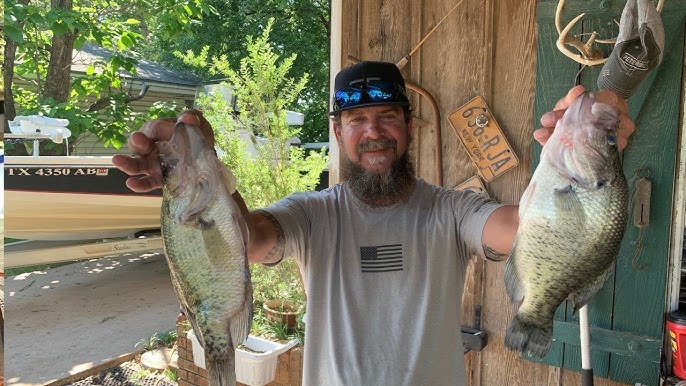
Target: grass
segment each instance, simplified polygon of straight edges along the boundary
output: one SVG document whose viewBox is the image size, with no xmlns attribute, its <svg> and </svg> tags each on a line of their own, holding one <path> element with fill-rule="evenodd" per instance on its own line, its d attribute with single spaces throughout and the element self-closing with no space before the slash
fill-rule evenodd
<svg viewBox="0 0 686 386">
<path fill-rule="evenodd" d="M 251 334 L 262 338 L 281 342 L 297 338 L 302 345 L 304 341 L 304 324 L 302 320 L 305 309 L 306 300 L 297 263 L 292 260 L 288 260 L 275 267 L 267 267 L 257 264 L 251 265 L 251 279 L 253 286 L 254 304 L 254 314 L 251 326 Z M 297 317 L 297 324 L 294 328 L 268 320 L 263 313 L 263 304 L 267 301 L 274 299 L 291 300 L 300 311 Z"/>
<path fill-rule="evenodd" d="M 163 375 L 165 376 L 172 381 L 177 382 L 178 380 L 178 376 L 173 370 L 168 367 L 164 370 Z"/>
<path fill-rule="evenodd" d="M 297 339 L 300 345 L 304 344 L 305 334 L 305 327 L 302 319 L 303 315 L 302 313 L 298 315 L 296 326 L 293 327 L 280 322 L 274 322 L 267 319 L 263 312 L 262 306 L 256 308 L 252 323 L 250 334 L 256 336 L 269 340 L 276 341 L 283 343 L 293 339 Z"/>
<path fill-rule="evenodd" d="M 134 347 L 139 348 L 139 347 L 145 351 L 151 351 L 163 347 L 172 348 L 177 340 L 177 333 L 176 329 L 174 329 L 164 332 L 156 332 L 151 336 L 145 339 L 141 339 Z"/>
</svg>

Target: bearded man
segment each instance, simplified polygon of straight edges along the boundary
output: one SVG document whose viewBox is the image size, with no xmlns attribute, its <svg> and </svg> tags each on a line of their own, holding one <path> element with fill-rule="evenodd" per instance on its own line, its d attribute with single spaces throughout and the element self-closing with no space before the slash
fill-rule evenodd
<svg viewBox="0 0 686 386">
<path fill-rule="evenodd" d="M 336 77 L 332 112 L 334 133 L 343 154 L 343 182 L 322 191 L 293 194 L 264 209 L 249 211 L 242 205 L 249 228 L 248 255 L 250 262 L 275 265 L 287 258 L 295 259 L 300 267 L 307 295 L 303 385 L 466 385 L 460 314 L 465 271 L 471 256 L 479 255 L 491 260 L 503 260 L 509 252 L 518 224 L 517 207 L 504 205 L 469 191 L 455 191 L 432 185 L 415 177 L 409 152 L 413 123 L 403 77 L 395 64 L 382 62 L 361 62 L 341 71 Z M 113 163 L 130 175 L 145 174 L 127 180 L 127 186 L 136 192 L 160 188 L 162 184 L 154 141 L 171 138 L 174 121 L 151 121 L 129 138 L 129 149 L 140 157 L 114 156 Z M 566 107 L 584 89 L 575 87 L 542 121 L 547 127 L 536 132 L 536 139 L 544 143 Z M 210 144 L 214 142 L 211 127 L 197 110 L 179 118 L 203 129 Z M 237 191 L 236 202 L 243 203 Z"/>
</svg>

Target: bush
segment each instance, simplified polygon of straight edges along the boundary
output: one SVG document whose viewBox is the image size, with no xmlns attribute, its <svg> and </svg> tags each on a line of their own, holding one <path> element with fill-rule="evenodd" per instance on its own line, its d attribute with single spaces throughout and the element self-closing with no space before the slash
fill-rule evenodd
<svg viewBox="0 0 686 386">
<path fill-rule="evenodd" d="M 307 84 L 307 74 L 297 80 L 286 77 L 296 56 L 292 55 L 277 64 L 279 57 L 272 50 L 269 40 L 273 20 L 269 21 L 262 35 L 256 39 L 248 37 L 248 56 L 241 60 L 239 71 L 233 71 L 224 58 L 216 57 L 209 61 L 202 57 L 208 50 L 203 50 L 198 57 L 191 53 L 184 54 L 189 63 L 211 63 L 211 69 L 227 78 L 222 84 L 224 88 L 232 91 L 236 98 L 237 113 L 221 92 L 215 92 L 199 96 L 198 103 L 202 108 L 205 116 L 214 128 L 219 157 L 232 171 L 238 182 L 238 188 L 248 207 L 254 209 L 264 207 L 294 192 L 311 190 L 318 184 L 321 172 L 329 162 L 324 150 L 305 153 L 304 149 L 288 145 L 290 140 L 299 135 L 301 128 L 287 125 L 285 109 L 297 106 L 298 97 Z M 256 323 L 261 324 L 261 306 L 268 299 L 286 299 L 304 307 L 305 295 L 298 267 L 293 261 L 286 261 L 271 269 L 260 265 L 251 265 L 251 271 L 254 291 Z"/>
</svg>

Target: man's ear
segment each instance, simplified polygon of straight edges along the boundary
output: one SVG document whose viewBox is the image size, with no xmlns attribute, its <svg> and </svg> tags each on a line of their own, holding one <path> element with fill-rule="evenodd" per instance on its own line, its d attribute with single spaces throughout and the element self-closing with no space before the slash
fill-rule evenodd
<svg viewBox="0 0 686 386">
<path fill-rule="evenodd" d="M 335 122 L 333 122 L 333 129 L 336 140 L 340 142 L 341 134 L 341 129 L 339 125 Z"/>
</svg>

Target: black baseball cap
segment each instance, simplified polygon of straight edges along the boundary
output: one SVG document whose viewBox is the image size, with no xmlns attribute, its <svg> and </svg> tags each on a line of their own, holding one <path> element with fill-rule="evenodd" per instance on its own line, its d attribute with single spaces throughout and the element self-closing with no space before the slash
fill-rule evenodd
<svg viewBox="0 0 686 386">
<path fill-rule="evenodd" d="M 333 115 L 345 110 L 355 108 L 382 105 L 389 105 L 410 106 L 409 100 L 406 94 L 405 83 L 403 76 L 397 66 L 393 63 L 376 61 L 363 61 L 342 70 L 336 75 L 334 85 L 333 110 L 328 114 Z M 385 88 L 382 96 L 375 99 L 371 98 L 368 92 L 362 92 L 358 102 L 352 102 L 340 103 L 339 95 L 345 95 L 344 91 L 349 90 L 360 90 L 364 86 L 369 86 L 371 85 L 378 85 Z"/>
</svg>

